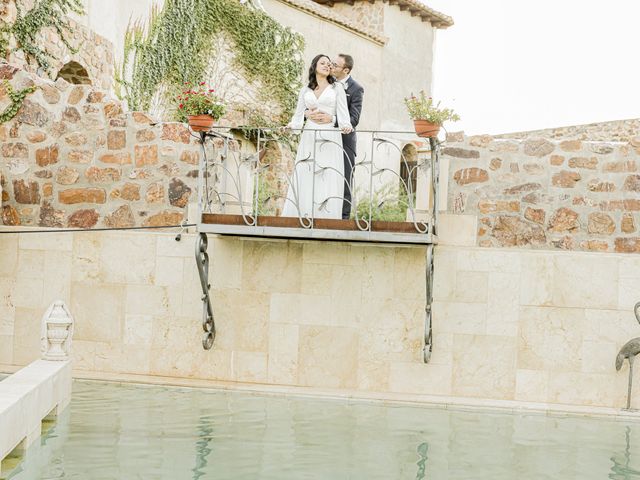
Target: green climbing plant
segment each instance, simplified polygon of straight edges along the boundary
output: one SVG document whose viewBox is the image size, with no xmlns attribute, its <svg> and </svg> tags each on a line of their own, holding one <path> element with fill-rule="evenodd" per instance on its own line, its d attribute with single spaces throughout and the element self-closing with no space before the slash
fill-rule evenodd
<svg viewBox="0 0 640 480">
<path fill-rule="evenodd" d="M 12 103 L 0 114 L 0 124 L 7 122 L 16 116 L 22 105 L 26 96 L 36 91 L 37 87 L 34 85 L 18 91 L 14 90 L 10 83 L 6 79 L 3 83 L 4 88 Z"/>
<path fill-rule="evenodd" d="M 185 82 L 196 83 L 204 80 L 211 60 L 215 54 L 215 41 L 219 35 L 225 35 L 235 51 L 233 67 L 241 69 L 249 81 L 259 80 L 264 88 L 260 94 L 266 99 L 275 99 L 282 108 L 283 118 L 289 116 L 294 109 L 300 83 L 299 75 L 302 70 L 303 37 L 280 24 L 264 12 L 238 0 L 166 0 L 162 10 L 153 9 L 147 23 L 137 22 L 130 25 L 125 35 L 123 61 L 118 67 L 116 76 L 117 92 L 121 98 L 126 100 L 131 109 L 149 110 L 158 92 L 162 97 L 161 101 L 165 103 L 181 89 Z"/>
<path fill-rule="evenodd" d="M 16 39 L 16 50 L 23 50 L 28 58 L 34 59 L 40 67 L 49 73 L 51 66 L 51 60 L 56 58 L 45 48 L 46 43 L 37 38 L 45 28 L 52 28 L 58 35 L 64 44 L 72 53 L 78 52 L 67 40 L 67 35 L 71 30 L 66 15 L 70 12 L 83 15 L 84 11 L 81 0 L 36 0 L 32 8 L 26 11 L 22 7 L 21 0 L 15 0 L 17 15 L 16 20 L 12 23 L 3 22 L 0 26 L 0 51 L 7 52 L 9 48 L 11 38 Z"/>
</svg>

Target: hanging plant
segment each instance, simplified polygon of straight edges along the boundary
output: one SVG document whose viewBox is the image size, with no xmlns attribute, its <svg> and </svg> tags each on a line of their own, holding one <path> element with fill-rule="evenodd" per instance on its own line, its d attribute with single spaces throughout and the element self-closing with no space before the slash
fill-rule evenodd
<svg viewBox="0 0 640 480">
<path fill-rule="evenodd" d="M 0 124 L 7 122 L 15 117 L 22 106 L 26 96 L 36 91 L 38 87 L 33 86 L 17 91 L 15 91 L 9 82 L 6 79 L 3 83 L 4 88 L 12 103 L 0 114 Z"/>
<path fill-rule="evenodd" d="M 0 24 L 0 50 L 7 52 L 12 36 L 15 40 L 17 45 L 15 49 L 24 51 L 28 59 L 32 59 L 48 73 L 51 67 L 51 60 L 56 59 L 45 47 L 46 42 L 37 39 L 42 31 L 47 28 L 54 29 L 66 47 L 74 54 L 78 51 L 67 41 L 67 36 L 71 30 L 66 15 L 71 12 L 81 15 L 84 11 L 81 0 L 35 0 L 34 7 L 24 13 L 20 0 L 15 0 L 17 15 L 15 22 Z"/>
<path fill-rule="evenodd" d="M 146 25 L 140 22 L 131 25 L 125 35 L 123 62 L 117 69 L 117 92 L 122 99 L 127 100 L 130 109 L 149 110 L 160 89 L 164 103 L 169 103 L 185 82 L 196 83 L 206 76 L 210 60 L 216 53 L 214 46 L 217 36 L 223 34 L 229 38 L 235 50 L 234 67 L 242 71 L 248 81 L 259 80 L 263 88 L 261 95 L 266 99 L 273 99 L 281 106 L 283 117 L 288 117 L 292 113 L 300 86 L 299 76 L 302 68 L 303 37 L 278 23 L 264 12 L 238 0 L 166 0 L 162 10 L 154 9 Z"/>
</svg>

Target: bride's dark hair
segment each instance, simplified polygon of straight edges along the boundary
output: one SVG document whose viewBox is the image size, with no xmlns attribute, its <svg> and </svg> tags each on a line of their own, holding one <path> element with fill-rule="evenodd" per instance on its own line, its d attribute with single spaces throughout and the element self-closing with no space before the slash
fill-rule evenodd
<svg viewBox="0 0 640 480">
<path fill-rule="evenodd" d="M 312 61 L 309 70 L 309 79 L 308 86 L 311 90 L 315 90 L 318 86 L 316 74 L 317 65 L 321 58 L 325 57 L 331 62 L 329 57 L 324 54 L 318 54 Z M 329 74 L 327 78 L 329 84 L 333 84 L 336 80 L 333 76 Z"/>
</svg>

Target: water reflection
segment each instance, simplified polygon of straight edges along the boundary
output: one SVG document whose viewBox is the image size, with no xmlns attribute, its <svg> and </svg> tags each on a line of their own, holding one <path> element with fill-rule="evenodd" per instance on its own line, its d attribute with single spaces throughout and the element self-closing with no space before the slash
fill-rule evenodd
<svg viewBox="0 0 640 480">
<path fill-rule="evenodd" d="M 13 480 L 36 479 L 240 479 L 389 479 L 393 478 L 440 479 L 616 479 L 640 479 L 640 452 L 632 440 L 640 435 L 640 424 L 583 418 L 568 418 L 539 415 L 515 415 L 317 399 L 266 396 L 202 390 L 109 384 L 76 381 L 71 406 L 52 429 L 28 451 L 27 459 L 7 476 Z"/>
<path fill-rule="evenodd" d="M 212 450 L 209 445 L 213 438 L 214 429 L 208 418 L 200 416 L 198 424 L 198 439 L 196 442 L 196 465 L 193 469 L 193 480 L 197 480 L 205 475 L 205 469 L 207 465 L 207 457 L 211 452 Z"/>
<path fill-rule="evenodd" d="M 428 447 L 428 443 L 421 443 L 417 448 L 417 452 L 420 459 L 417 463 L 418 469 L 416 476 L 416 480 L 421 480 L 425 479 L 426 464 L 428 457 L 427 458 Z"/>
<path fill-rule="evenodd" d="M 627 480 L 640 478 L 640 471 L 634 469 L 630 466 L 631 458 L 631 427 L 627 426 L 625 429 L 625 449 L 621 459 L 619 455 L 614 454 L 611 458 L 613 465 L 611 468 L 611 472 L 608 477 L 613 480 Z"/>
</svg>

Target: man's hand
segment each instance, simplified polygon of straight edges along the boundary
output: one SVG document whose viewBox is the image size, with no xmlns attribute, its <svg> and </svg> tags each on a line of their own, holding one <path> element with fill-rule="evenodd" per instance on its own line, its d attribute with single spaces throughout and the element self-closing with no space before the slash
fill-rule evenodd
<svg viewBox="0 0 640 480">
<path fill-rule="evenodd" d="M 341 130 L 342 133 L 344 134 L 348 134 L 353 132 L 353 128 L 351 127 L 343 127 Z"/>
<path fill-rule="evenodd" d="M 325 124 L 332 123 L 333 117 L 326 113 L 322 112 L 318 110 L 312 110 L 308 112 L 307 118 L 318 124 Z"/>
</svg>

